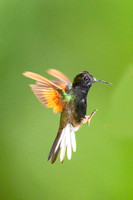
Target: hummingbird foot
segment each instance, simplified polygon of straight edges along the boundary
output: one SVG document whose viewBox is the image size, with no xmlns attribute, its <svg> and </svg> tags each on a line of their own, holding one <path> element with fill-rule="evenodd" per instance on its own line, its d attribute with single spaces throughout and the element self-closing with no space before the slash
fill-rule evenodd
<svg viewBox="0 0 133 200">
<path fill-rule="evenodd" d="M 96 112 L 98 110 L 94 110 L 91 114 L 92 115 L 86 116 L 85 117 L 82 121 L 82 123 L 86 123 L 87 122 L 88 127 L 90 124 L 90 122 L 92 118 Z"/>
</svg>

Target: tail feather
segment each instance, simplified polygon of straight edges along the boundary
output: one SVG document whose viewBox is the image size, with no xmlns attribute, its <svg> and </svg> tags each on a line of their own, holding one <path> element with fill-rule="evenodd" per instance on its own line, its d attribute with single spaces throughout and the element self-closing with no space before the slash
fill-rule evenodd
<svg viewBox="0 0 133 200">
<path fill-rule="evenodd" d="M 71 135 L 71 139 L 73 152 L 76 152 L 76 140 L 74 131 L 72 129 Z"/>
<path fill-rule="evenodd" d="M 66 137 L 66 141 L 67 151 L 67 156 L 70 161 L 72 154 L 71 138 L 71 134 L 70 136 L 71 132 L 71 129 L 68 133 L 67 131 Z M 70 127 L 69 128 L 70 130 Z M 64 145 L 64 144 L 63 143 L 63 145 Z"/>
<path fill-rule="evenodd" d="M 72 149 L 74 153 L 76 150 L 76 144 L 75 131 L 79 130 L 78 129 L 73 127 L 71 124 L 67 124 L 65 128 L 61 130 L 59 130 L 59 131 L 56 138 L 55 139 L 48 156 L 47 159 L 48 161 L 51 157 L 51 163 L 54 163 L 56 160 L 60 149 L 61 149 L 60 156 L 60 162 L 62 163 L 64 160 L 66 151 L 67 149 L 67 156 L 69 160 L 71 159 L 72 155 Z"/>
<path fill-rule="evenodd" d="M 62 131 L 59 131 L 57 135 L 51 148 L 47 158 L 47 162 L 55 153 L 54 154 L 55 150 L 56 149 L 56 152 L 59 148 L 57 150 L 56 146 L 57 147 L 58 142 L 60 138 L 61 134 Z M 59 146 L 58 145 L 58 147 L 59 147 Z"/>
<path fill-rule="evenodd" d="M 60 155 L 60 162 L 62 163 L 64 161 L 66 149 L 66 137 L 65 135 L 60 146 L 61 150 Z"/>
<path fill-rule="evenodd" d="M 59 147 L 55 154 L 52 155 L 51 163 L 53 164 L 56 160 L 60 149 Z"/>
</svg>

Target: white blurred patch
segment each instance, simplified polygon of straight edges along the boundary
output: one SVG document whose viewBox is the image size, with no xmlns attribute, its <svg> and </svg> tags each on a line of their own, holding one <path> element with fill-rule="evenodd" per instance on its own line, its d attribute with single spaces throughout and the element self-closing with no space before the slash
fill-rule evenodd
<svg viewBox="0 0 133 200">
<path fill-rule="evenodd" d="M 63 162 L 65 156 L 66 148 L 67 150 L 67 156 L 69 160 L 71 159 L 72 155 L 72 149 L 75 153 L 76 149 L 76 142 L 75 133 L 79 128 L 80 127 L 76 127 L 76 128 L 71 125 L 72 124 L 67 124 L 65 128 L 62 131 L 62 132 L 61 136 L 57 145 L 58 145 L 57 147 L 58 149 L 59 144 L 61 149 L 60 156 L 60 162 Z"/>
</svg>

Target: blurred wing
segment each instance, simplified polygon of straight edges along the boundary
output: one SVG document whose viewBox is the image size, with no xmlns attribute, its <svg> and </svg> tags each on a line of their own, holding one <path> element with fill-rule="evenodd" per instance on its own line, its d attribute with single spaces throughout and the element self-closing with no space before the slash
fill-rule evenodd
<svg viewBox="0 0 133 200">
<path fill-rule="evenodd" d="M 31 84 L 30 86 L 38 100 L 48 108 L 51 107 L 55 113 L 60 112 L 62 112 L 65 102 L 62 101 L 62 98 L 64 98 L 66 94 L 65 91 L 67 85 L 62 81 L 51 81 L 35 73 L 31 72 L 24 72 L 23 75 L 29 78 L 36 80 L 36 84 Z"/>
<path fill-rule="evenodd" d="M 72 83 L 70 81 L 64 74 L 57 70 L 53 69 L 49 69 L 47 72 L 51 75 L 57 78 L 59 82 L 60 81 L 62 83 L 64 83 L 67 87 L 69 90 L 72 86 Z"/>
</svg>

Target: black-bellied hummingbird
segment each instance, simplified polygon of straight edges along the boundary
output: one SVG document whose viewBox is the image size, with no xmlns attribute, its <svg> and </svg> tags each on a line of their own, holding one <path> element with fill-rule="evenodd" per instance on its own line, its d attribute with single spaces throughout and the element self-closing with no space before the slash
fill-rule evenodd
<svg viewBox="0 0 133 200">
<path fill-rule="evenodd" d="M 79 128 L 82 124 L 87 122 L 89 124 L 92 117 L 96 111 L 95 109 L 90 116 L 86 116 L 87 106 L 87 95 L 89 90 L 93 83 L 100 82 L 110 84 L 110 83 L 104 81 L 98 80 L 92 76 L 89 72 L 85 71 L 78 74 L 74 79 L 73 84 L 64 74 L 57 70 L 53 69 L 48 69 L 48 73 L 57 79 L 51 81 L 35 73 L 31 72 L 24 72 L 23 75 L 29 78 L 36 80 L 36 84 L 31 84 L 30 86 L 36 96 L 42 104 L 49 108 L 50 106 L 55 113 L 61 113 L 60 123 L 58 132 L 47 158 L 48 161 L 51 157 L 51 163 L 55 162 L 60 150 L 60 160 L 61 164 L 64 160 L 66 150 L 67 152 L 67 156 L 70 161 L 72 153 L 76 151 L 76 144 L 75 133 Z"/>
</svg>

